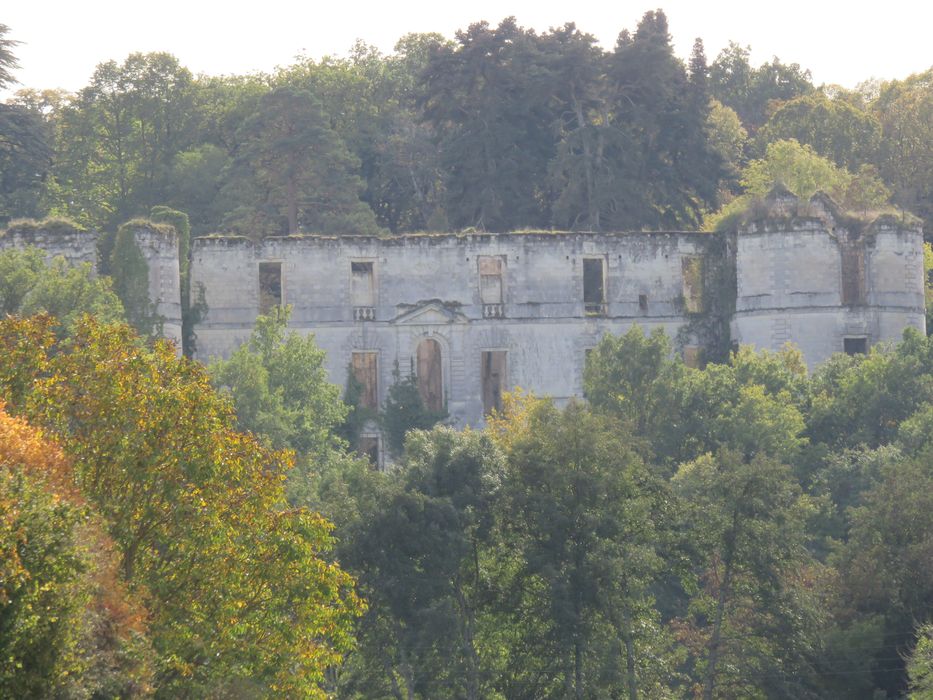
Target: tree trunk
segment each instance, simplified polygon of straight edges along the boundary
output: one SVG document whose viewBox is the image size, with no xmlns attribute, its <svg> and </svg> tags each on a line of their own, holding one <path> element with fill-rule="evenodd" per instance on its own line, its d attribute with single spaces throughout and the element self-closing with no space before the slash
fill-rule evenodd
<svg viewBox="0 0 933 700">
<path fill-rule="evenodd" d="M 706 680 L 704 685 L 703 700 L 712 700 L 715 686 L 715 678 L 720 655 L 721 637 L 721 631 L 726 603 L 728 599 L 733 571 L 734 546 L 738 524 L 738 513 L 734 511 L 732 529 L 726 539 L 723 580 L 720 587 L 709 651 Z"/>
<path fill-rule="evenodd" d="M 625 646 L 627 677 L 627 688 L 629 700 L 637 700 L 638 696 L 637 685 L 635 661 L 635 652 L 631 621 L 627 613 L 623 613 L 623 637 Z"/>
<path fill-rule="evenodd" d="M 295 177 L 289 177 L 287 184 L 287 207 L 289 234 L 296 234 L 298 231 L 298 216 L 297 193 L 297 185 Z"/>
</svg>

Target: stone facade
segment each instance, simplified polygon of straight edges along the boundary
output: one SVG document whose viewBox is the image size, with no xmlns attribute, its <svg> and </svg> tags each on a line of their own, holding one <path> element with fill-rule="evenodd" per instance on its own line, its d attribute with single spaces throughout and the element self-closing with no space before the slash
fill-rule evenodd
<svg viewBox="0 0 933 700">
<path fill-rule="evenodd" d="M 841 215 L 821 194 L 804 203 L 786 192 L 775 192 L 731 234 L 652 232 L 615 234 L 531 232 L 402 235 L 394 238 L 301 235 L 254 240 L 233 236 L 209 236 L 193 240 L 190 266 L 192 295 L 202 295 L 208 309 L 194 328 L 198 358 L 226 357 L 249 337 L 258 313 L 276 305 L 292 305 L 290 328 L 313 336 L 324 352 L 331 381 L 343 387 L 351 370 L 363 386 L 364 401 L 375 408 L 383 404 L 395 372 L 416 377 L 425 401 L 449 413 L 452 425 L 477 427 L 504 392 L 519 386 L 562 403 L 581 395 L 585 355 L 607 331 L 619 335 L 638 323 L 647 333 L 661 327 L 689 363 L 698 359 L 704 346 L 746 344 L 777 351 L 790 341 L 799 347 L 811 368 L 837 352 L 864 352 L 877 343 L 897 341 L 908 326 L 925 331 L 922 233 L 916 225 L 888 215 L 869 222 Z M 149 265 L 150 294 L 164 320 L 166 335 L 178 341 L 182 333 L 177 239 L 159 228 L 140 227 L 135 236 Z M 94 260 L 93 236 L 35 232 L 0 236 L 0 246 L 33 244 L 77 262 Z"/>
<path fill-rule="evenodd" d="M 180 272 L 177 234 L 170 227 L 141 224 L 133 228 L 134 237 L 148 265 L 149 298 L 155 306 L 155 312 L 163 319 L 163 335 L 174 342 L 180 351 L 182 334 L 182 318 Z M 99 267 L 98 235 L 94 232 L 81 230 L 71 225 L 52 222 L 21 222 L 0 233 L 0 249 L 34 247 L 44 251 L 48 259 L 58 256 L 64 257 L 70 265 L 89 264 L 95 273 Z"/>
<path fill-rule="evenodd" d="M 922 230 L 888 215 L 867 223 L 840 215 L 828 199 L 819 195 L 807 202 L 777 202 L 781 208 L 794 207 L 784 215 L 776 216 L 772 207 L 771 216 L 748 223 L 738 231 L 736 247 L 737 296 L 731 336 L 733 341 L 775 351 L 789 341 L 800 347 L 810 368 L 823 362 L 836 351 L 861 352 L 880 342 L 897 341 L 908 326 L 925 331 Z"/>
<path fill-rule="evenodd" d="M 313 335 L 326 354 L 331 380 L 342 387 L 350 370 L 367 383 L 376 405 L 382 405 L 395 370 L 423 378 L 423 394 L 442 403 L 456 426 L 482 425 L 484 410 L 496 403 L 498 391 L 521 387 L 563 402 L 582 395 L 582 376 L 586 353 L 606 332 L 623 333 L 637 323 L 647 331 L 664 328 L 688 360 L 696 359 L 698 347 L 708 342 L 702 321 L 718 309 L 733 342 L 779 351 L 788 342 L 798 345 L 811 368 L 837 351 L 862 352 L 880 342 L 897 341 L 906 327 L 925 328 L 921 230 L 887 216 L 866 224 L 840 215 L 829 201 L 819 195 L 806 203 L 776 194 L 764 215 L 744 223 L 736 234 L 681 233 L 542 233 L 405 235 L 393 238 L 298 236 L 268 238 L 262 241 L 218 236 L 196 239 L 192 251 L 192 288 L 203 287 L 208 313 L 196 328 L 198 357 L 225 356 L 247 339 L 262 302 L 292 305 L 291 328 Z"/>
</svg>

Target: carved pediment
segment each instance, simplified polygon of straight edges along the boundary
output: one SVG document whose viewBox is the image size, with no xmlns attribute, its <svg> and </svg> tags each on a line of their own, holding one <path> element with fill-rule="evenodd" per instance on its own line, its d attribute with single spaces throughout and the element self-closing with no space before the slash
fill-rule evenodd
<svg viewBox="0 0 933 700">
<path fill-rule="evenodd" d="M 399 314 L 392 320 L 392 324 L 405 325 L 437 325 L 457 323 L 466 323 L 468 319 L 458 310 L 459 305 L 450 304 L 437 300 L 430 300 L 411 305 L 398 305 Z"/>
</svg>

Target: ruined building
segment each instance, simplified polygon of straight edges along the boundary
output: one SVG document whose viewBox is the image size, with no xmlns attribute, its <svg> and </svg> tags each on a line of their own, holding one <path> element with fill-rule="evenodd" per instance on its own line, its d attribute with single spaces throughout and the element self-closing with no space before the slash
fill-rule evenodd
<svg viewBox="0 0 933 700">
<path fill-rule="evenodd" d="M 343 387 L 350 371 L 360 380 L 364 405 L 378 407 L 384 400 L 395 370 L 415 376 L 427 407 L 447 411 L 453 425 L 480 425 L 486 412 L 499 405 L 502 393 L 517 386 L 563 401 L 582 394 L 582 377 L 586 354 L 607 331 L 618 335 L 637 323 L 647 331 L 664 328 L 688 363 L 727 352 L 739 343 L 776 351 L 790 341 L 799 347 L 811 368 L 836 352 L 863 353 L 876 343 L 899 340 L 905 328 L 925 329 L 922 232 L 916 225 L 889 215 L 867 222 L 842 216 L 822 194 L 804 203 L 785 192 L 775 192 L 730 235 L 695 232 L 589 233 L 520 232 L 514 233 L 415 234 L 391 237 L 297 235 L 253 240 L 243 237 L 214 235 L 193 240 L 191 255 L 191 289 L 203 292 L 208 311 L 195 327 L 198 357 L 226 356 L 249 337 L 257 315 L 277 305 L 292 305 L 290 328 L 312 334 L 326 354 L 331 381 Z M 150 265 L 150 292 L 171 338 L 180 337 L 177 241 L 142 229 L 136 237 Z M 32 243 L 75 260 L 93 259 L 93 244 L 84 239 L 55 240 L 52 234 L 34 233 Z M 30 242 L 7 235 L 0 239 L 0 246 Z M 376 430 L 364 436 L 373 446 L 380 438 Z"/>
</svg>

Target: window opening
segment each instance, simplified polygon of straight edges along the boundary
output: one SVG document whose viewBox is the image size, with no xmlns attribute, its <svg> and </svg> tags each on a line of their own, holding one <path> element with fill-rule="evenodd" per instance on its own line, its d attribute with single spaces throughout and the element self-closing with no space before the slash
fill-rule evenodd
<svg viewBox="0 0 933 700">
<path fill-rule="evenodd" d="M 583 263 L 584 308 L 587 315 L 600 315 L 605 314 L 604 262 L 602 258 L 584 258 Z"/>
<path fill-rule="evenodd" d="M 419 393 L 426 409 L 430 411 L 439 413 L 443 411 L 443 387 L 442 360 L 440 344 L 436 340 L 428 338 L 421 341 L 417 348 L 417 376 Z"/>
<path fill-rule="evenodd" d="M 844 352 L 848 355 L 867 354 L 867 337 L 850 337 L 843 339 L 844 348 Z"/>
<path fill-rule="evenodd" d="M 864 257 L 862 249 L 851 246 L 846 246 L 841 250 L 842 290 L 842 305 L 860 305 L 865 303 L 864 294 Z"/>
<path fill-rule="evenodd" d="M 375 316 L 375 301 L 374 268 L 373 262 L 351 261 L 351 301 L 354 311 L 354 320 L 373 320 Z"/>
<path fill-rule="evenodd" d="M 480 280 L 480 294 L 484 318 L 499 318 L 504 316 L 503 302 L 504 298 L 504 282 L 503 278 L 504 260 L 501 256 L 479 256 L 478 261 Z"/>
<path fill-rule="evenodd" d="M 377 352 L 353 352 L 351 359 L 351 365 L 354 378 L 360 385 L 361 389 L 359 407 L 374 409 L 378 408 L 378 391 Z"/>
<path fill-rule="evenodd" d="M 692 256 L 682 258 L 682 290 L 685 312 L 690 313 L 700 313 L 705 310 L 704 297 L 704 261 L 702 257 Z"/>
<path fill-rule="evenodd" d="M 280 262 L 260 262 L 258 267 L 259 283 L 259 308 L 260 314 L 267 315 L 273 308 L 282 306 L 282 267 Z"/>
<path fill-rule="evenodd" d="M 380 448 L 380 441 L 378 436 L 360 436 L 357 451 L 361 455 L 368 458 L 373 469 L 378 470 L 380 466 L 381 449 Z"/>
<path fill-rule="evenodd" d="M 481 355 L 482 393 L 484 414 L 489 415 L 493 410 L 502 411 L 502 394 L 505 389 L 506 373 L 506 364 L 507 352 L 501 351 L 483 351 Z"/>
</svg>

